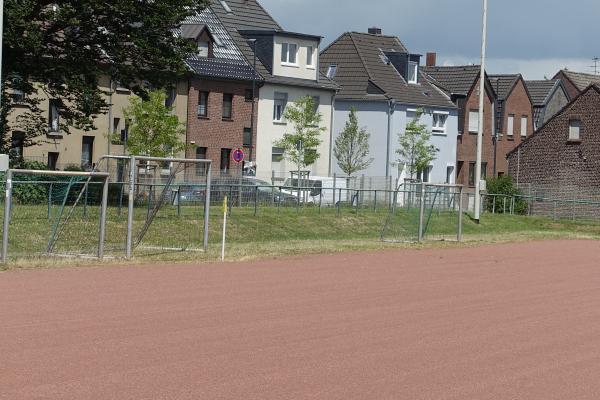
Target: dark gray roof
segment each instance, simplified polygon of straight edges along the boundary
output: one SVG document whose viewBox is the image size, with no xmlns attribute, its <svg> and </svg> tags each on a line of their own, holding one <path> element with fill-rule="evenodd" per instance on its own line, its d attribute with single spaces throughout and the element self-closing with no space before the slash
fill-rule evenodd
<svg viewBox="0 0 600 400">
<path fill-rule="evenodd" d="M 554 91 L 555 87 L 559 84 L 559 80 L 527 80 L 526 85 L 528 90 L 534 106 L 544 106 L 548 100 L 550 96 Z"/>
<path fill-rule="evenodd" d="M 183 38 L 197 40 L 199 36 L 206 27 L 206 25 L 202 24 L 183 24 L 181 27 L 181 35 Z"/>
<path fill-rule="evenodd" d="M 506 74 L 504 75 L 490 75 L 489 79 L 496 94 L 498 99 L 502 101 L 506 99 L 510 93 L 512 89 L 521 76 L 520 74 Z"/>
<path fill-rule="evenodd" d="M 477 65 L 469 65 L 467 66 L 446 66 L 424 67 L 423 70 L 429 77 L 433 79 L 434 83 L 450 94 L 468 95 L 479 76 L 481 72 L 481 67 Z"/>
<path fill-rule="evenodd" d="M 455 108 L 449 97 L 429 82 L 421 72 L 418 84 L 408 84 L 402 76 L 388 60 L 385 53 L 408 53 L 407 49 L 397 37 L 353 32 L 349 32 L 342 35 L 322 52 L 320 56 L 321 72 L 325 74 L 330 65 L 337 65 L 337 71 L 333 79 L 340 87 L 337 98 L 351 100 L 384 100 L 393 99 L 400 103 L 414 105 L 433 105 L 451 108 Z"/>
<path fill-rule="evenodd" d="M 248 64 L 253 63 L 254 59 L 253 49 L 248 41 L 239 31 L 251 31 L 262 30 L 274 32 L 286 32 L 256 0 L 225 0 L 232 12 L 227 12 L 219 0 L 212 0 L 210 8 L 214 13 L 225 28 Z M 257 58 L 257 73 L 267 82 L 301 86 L 314 87 L 330 90 L 337 90 L 337 85 L 322 75 L 319 75 L 319 79 L 314 81 L 310 80 L 287 78 L 273 76 L 267 67 Z"/>
<path fill-rule="evenodd" d="M 187 64 L 196 75 L 210 78 L 231 80 L 261 80 L 261 78 L 254 70 L 251 66 L 246 64 L 232 61 L 213 58 L 198 58 L 196 59 L 188 59 Z"/>
<path fill-rule="evenodd" d="M 580 73 L 567 70 L 562 70 L 561 72 L 581 91 L 585 90 L 589 85 L 594 84 L 600 84 L 600 75 L 589 74 L 585 73 Z"/>
</svg>

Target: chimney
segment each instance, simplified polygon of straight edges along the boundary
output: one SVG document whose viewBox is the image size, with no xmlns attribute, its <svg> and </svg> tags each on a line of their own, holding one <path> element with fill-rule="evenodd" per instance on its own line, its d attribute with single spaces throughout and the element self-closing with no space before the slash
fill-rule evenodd
<svg viewBox="0 0 600 400">
<path fill-rule="evenodd" d="M 426 55 L 426 66 L 431 67 L 437 66 L 436 65 L 437 54 L 434 52 L 428 52 Z"/>
<path fill-rule="evenodd" d="M 382 29 L 377 27 L 372 27 L 368 29 L 368 33 L 371 34 L 378 35 L 382 35 Z"/>
</svg>

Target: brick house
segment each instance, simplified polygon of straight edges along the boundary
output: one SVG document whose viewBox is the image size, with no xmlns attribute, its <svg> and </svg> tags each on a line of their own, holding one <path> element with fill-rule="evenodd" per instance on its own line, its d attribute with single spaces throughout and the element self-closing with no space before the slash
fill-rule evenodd
<svg viewBox="0 0 600 400">
<path fill-rule="evenodd" d="M 465 66 L 437 66 L 432 62 L 423 69 L 432 83 L 447 93 L 458 108 L 458 131 L 456 153 L 457 167 L 456 182 L 473 188 L 475 184 L 475 169 L 478 126 L 480 67 L 475 65 Z M 495 107 L 495 94 L 489 80 L 486 76 L 484 107 L 484 121 L 482 155 L 482 177 L 490 176 L 494 162 L 494 150 L 493 134 L 495 127 L 494 111 Z M 428 57 L 432 61 L 435 57 Z"/>
<path fill-rule="evenodd" d="M 590 85 L 593 84 L 600 84 L 600 75 L 596 75 L 592 74 L 575 72 L 564 69 L 558 72 L 552 79 L 560 79 L 562 82 L 566 90 L 570 101 L 576 97 Z"/>
<path fill-rule="evenodd" d="M 249 170 L 256 156 L 255 148 L 256 138 L 256 100 L 259 86 L 262 80 L 240 50 L 226 28 L 210 6 L 201 13 L 188 18 L 181 27 L 181 36 L 197 43 L 199 51 L 186 61 L 193 74 L 189 86 L 187 114 L 187 143 L 191 145 L 187 152 L 187 158 L 213 159 L 213 173 L 225 175 L 239 175 L 245 167 Z M 238 164 L 232 160 L 232 154 L 237 148 L 244 149 L 246 160 Z"/>
<path fill-rule="evenodd" d="M 533 134 L 534 130 L 533 113 L 533 104 L 524 80 L 520 74 L 512 75 L 490 75 L 490 81 L 493 89 L 496 95 L 496 108 L 495 119 L 496 135 L 493 141 L 493 150 L 495 154 L 495 163 L 492 167 L 492 176 L 501 176 L 506 174 L 508 170 L 506 155 L 527 137 Z"/>
<path fill-rule="evenodd" d="M 534 130 L 538 129 L 564 107 L 569 101 L 569 97 L 565 88 L 561 80 L 557 79 L 555 80 L 530 80 L 526 81 L 527 88 L 533 103 L 534 111 Z"/>
<path fill-rule="evenodd" d="M 575 196 L 600 194 L 600 121 L 597 117 L 600 113 L 600 87 L 592 84 L 573 100 L 534 134 L 508 154 L 509 173 L 519 186 L 532 185 L 537 191 L 536 196 L 557 197 L 567 195 L 571 199 Z"/>
</svg>

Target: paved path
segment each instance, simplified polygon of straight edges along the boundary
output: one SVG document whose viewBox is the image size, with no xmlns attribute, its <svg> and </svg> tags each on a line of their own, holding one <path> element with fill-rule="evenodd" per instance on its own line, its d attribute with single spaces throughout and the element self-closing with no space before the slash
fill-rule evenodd
<svg viewBox="0 0 600 400">
<path fill-rule="evenodd" d="M 224 265 L 93 268 L 0 272 L 0 399 L 488 399 L 600 399 L 600 241 L 554 241 L 455 249 L 416 250 L 309 257 Z"/>
</svg>

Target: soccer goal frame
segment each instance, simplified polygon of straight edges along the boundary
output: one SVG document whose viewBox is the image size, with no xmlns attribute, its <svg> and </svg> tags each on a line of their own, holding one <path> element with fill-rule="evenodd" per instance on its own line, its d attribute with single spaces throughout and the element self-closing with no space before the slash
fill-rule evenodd
<svg viewBox="0 0 600 400">
<path fill-rule="evenodd" d="M 452 209 L 457 212 L 456 231 L 456 242 L 462 242 L 463 212 L 463 204 L 464 186 L 456 184 L 437 184 L 412 181 L 407 184 L 410 185 L 410 189 L 406 188 L 407 183 L 399 185 L 394 194 L 394 199 L 393 203 L 390 207 L 389 214 L 381 235 L 381 241 L 391 243 L 421 243 L 426 240 L 427 230 L 433 210 L 437 209 L 436 202 L 438 193 L 434 193 L 433 203 L 429 197 L 432 193 L 430 189 L 444 189 L 448 190 L 453 199 L 453 205 Z M 402 208 L 407 206 L 406 201 L 408 200 L 408 209 L 413 202 L 418 199 L 418 221 L 415 227 L 414 238 L 410 240 L 389 239 L 385 237 L 386 231 L 390 222 L 395 214 L 400 204 Z M 425 216 L 427 207 L 431 208 L 428 218 Z M 403 190 L 401 186 L 405 186 Z"/>
<path fill-rule="evenodd" d="M 206 186 L 204 194 L 204 211 L 203 222 L 202 245 L 201 249 L 180 248 L 153 246 L 152 250 L 171 250 L 186 251 L 200 250 L 204 252 L 208 251 L 211 190 L 212 161 L 204 159 L 197 159 L 162 157 L 104 155 L 98 161 L 97 168 L 101 168 L 102 162 L 110 160 L 120 160 L 129 162 L 128 181 L 124 182 L 128 188 L 128 207 L 127 224 L 126 251 L 126 258 L 130 260 L 133 256 L 134 244 L 134 224 L 135 192 L 139 174 L 137 162 L 181 163 L 185 163 L 200 165 L 204 165 L 206 173 Z"/>
<path fill-rule="evenodd" d="M 101 172 L 56 171 L 44 170 L 12 169 L 6 170 L 6 181 L 3 228 L 1 261 L 6 264 L 8 257 L 9 232 L 11 219 L 13 183 L 13 174 L 26 175 L 39 175 L 59 177 L 77 177 L 88 178 L 88 182 L 94 178 L 101 178 L 103 182 L 101 209 L 99 227 L 99 239 L 97 255 L 98 260 L 104 258 L 104 250 L 106 219 L 107 211 L 109 179 L 109 174 Z M 46 255 L 54 255 L 49 247 Z M 78 255 L 66 255 L 76 257 Z"/>
</svg>

